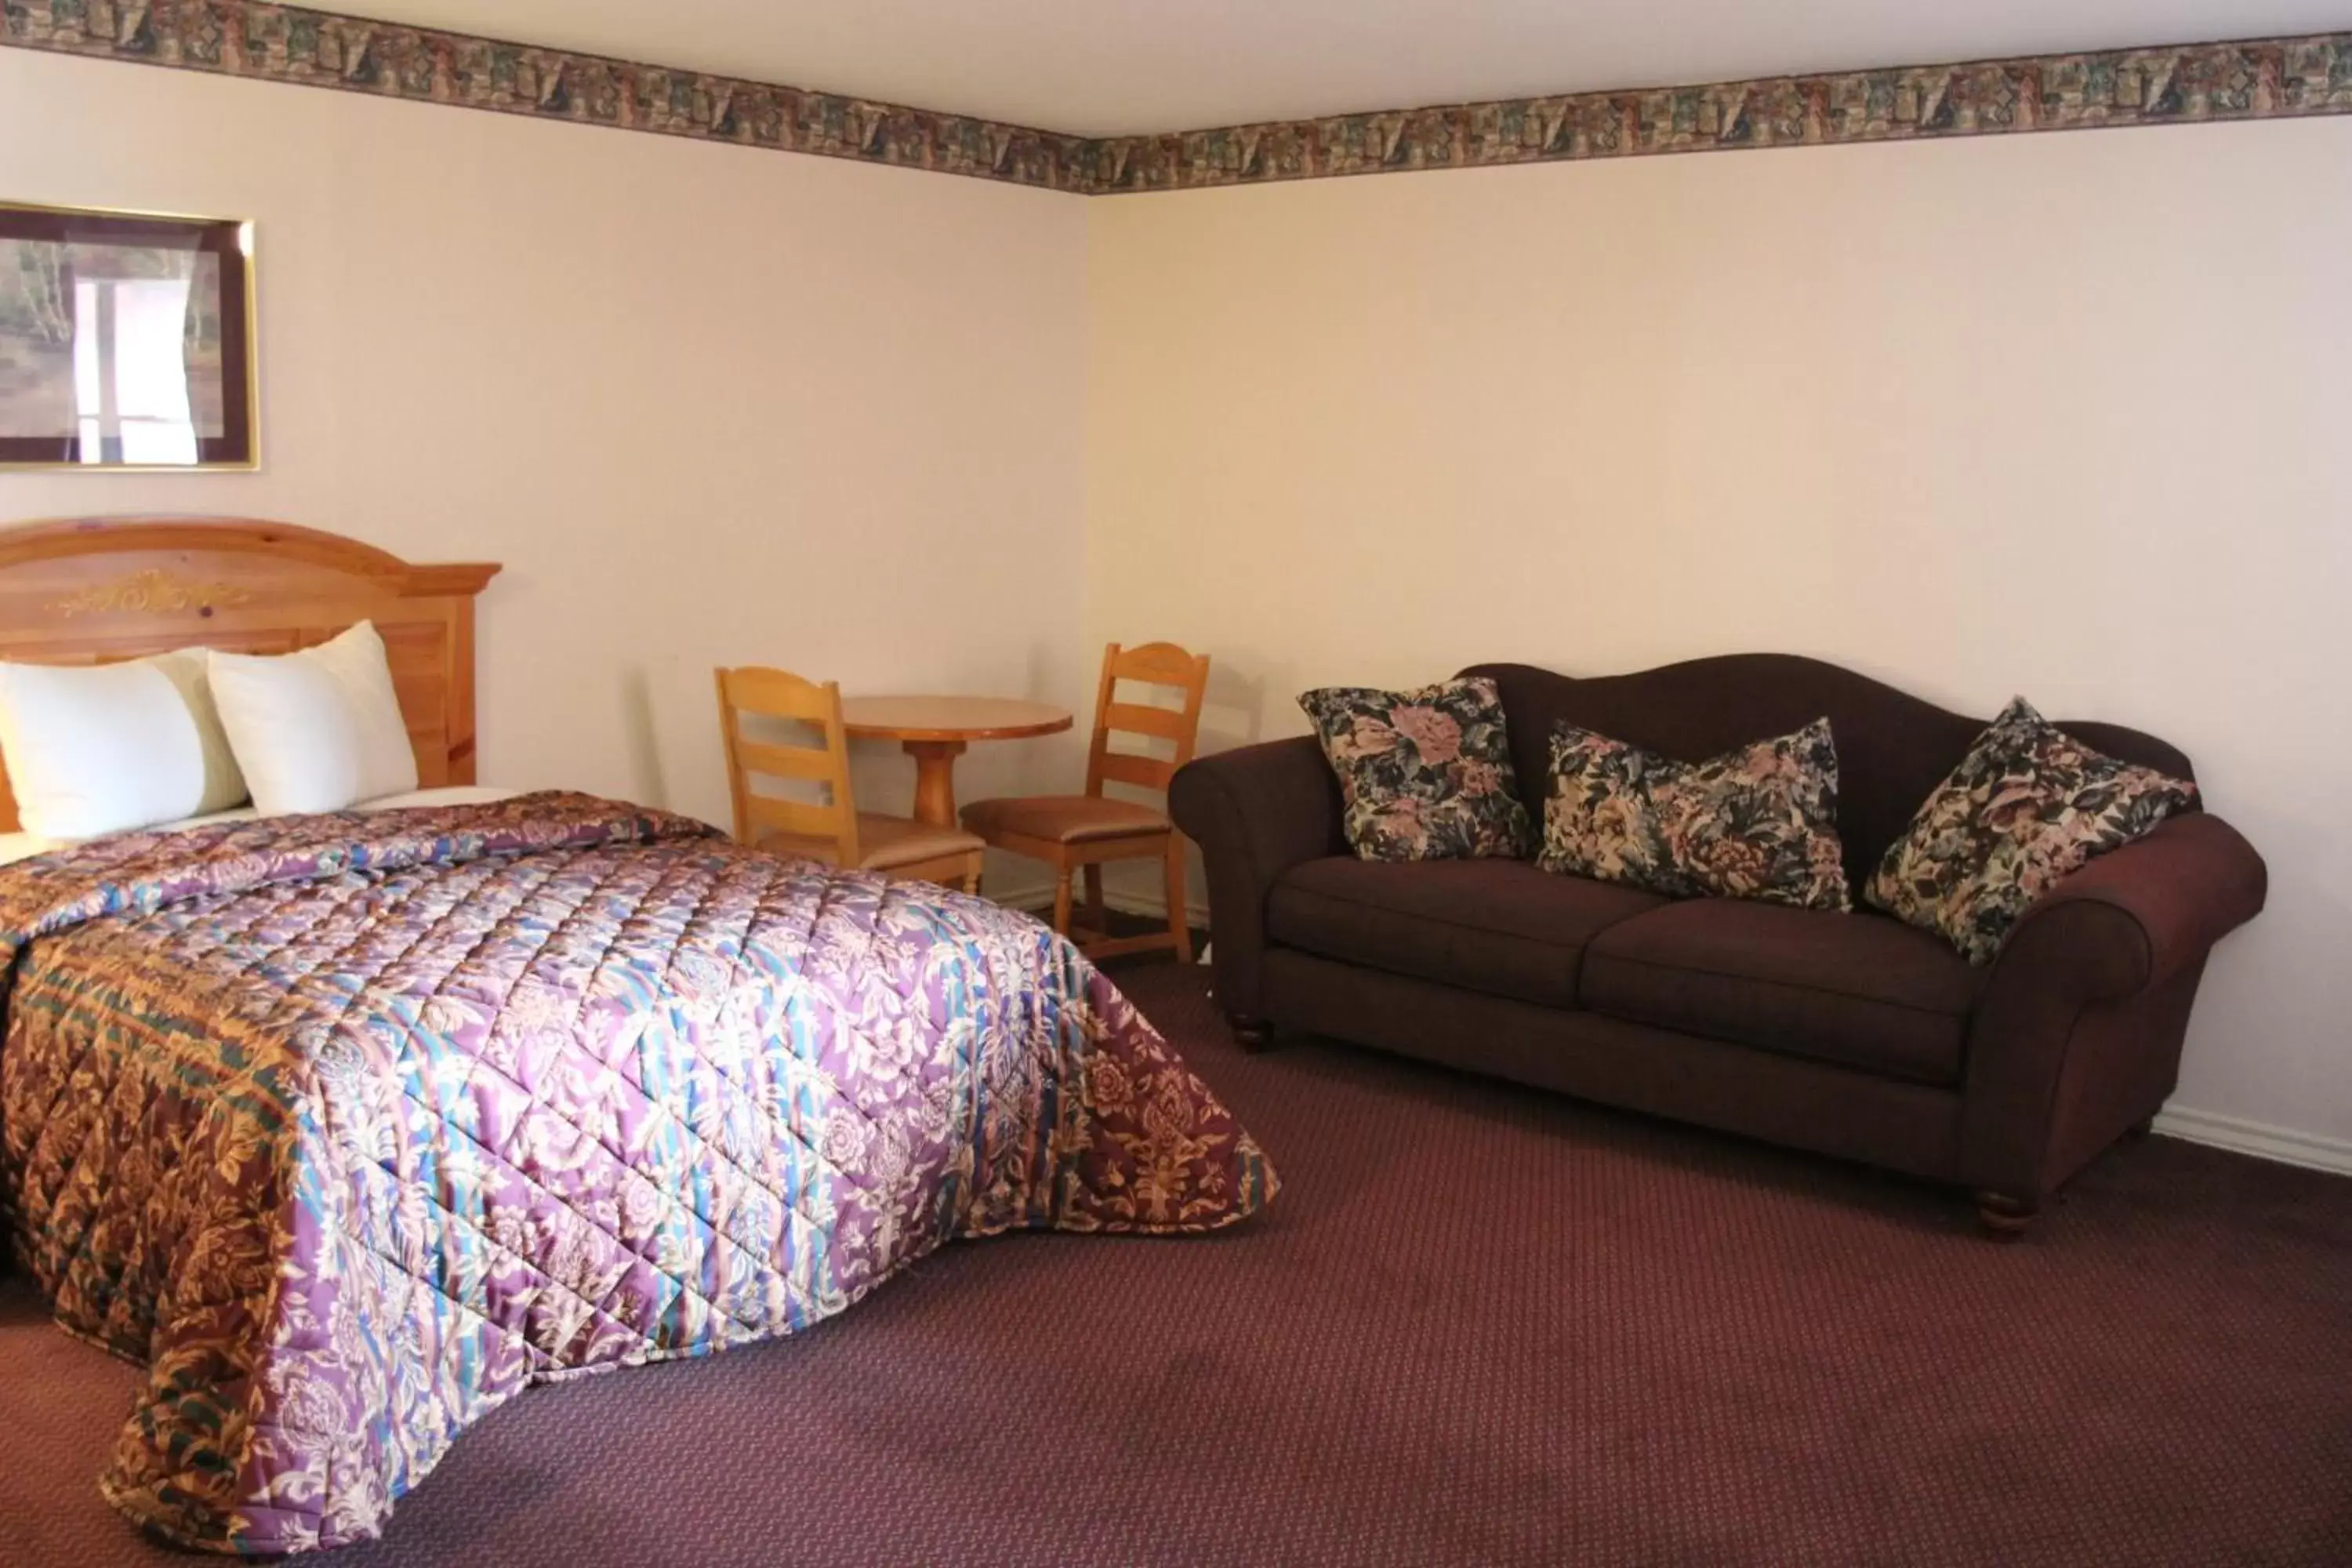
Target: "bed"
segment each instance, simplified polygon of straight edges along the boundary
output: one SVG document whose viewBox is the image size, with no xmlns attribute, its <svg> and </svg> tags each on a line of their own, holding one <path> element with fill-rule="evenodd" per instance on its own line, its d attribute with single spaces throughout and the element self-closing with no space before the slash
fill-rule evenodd
<svg viewBox="0 0 2352 1568">
<path fill-rule="evenodd" d="M 198 1551 L 271 1555 L 369 1539 L 467 1426 L 530 1385 L 786 1335 L 835 1313 L 945 1241 L 1025 1228 L 1167 1234 L 1222 1229 L 1268 1201 L 1276 1177 L 1249 1135 L 1097 970 L 1040 923 L 972 897 L 745 850 L 699 821 L 579 794 L 465 792 L 475 781 L 473 602 L 495 566 L 419 566 L 315 531 L 220 520 L 126 519 L 0 530 L 0 659 L 19 663 L 110 662 L 184 646 L 286 653 L 371 620 L 383 637 L 423 803 L 114 834 L 0 866 L 0 949 L 9 957 L 0 1053 L 0 1213 L 13 1253 L 67 1329 L 149 1369 L 100 1489 L 151 1534 Z M 0 831 L 17 826 L 0 783 Z"/>
</svg>

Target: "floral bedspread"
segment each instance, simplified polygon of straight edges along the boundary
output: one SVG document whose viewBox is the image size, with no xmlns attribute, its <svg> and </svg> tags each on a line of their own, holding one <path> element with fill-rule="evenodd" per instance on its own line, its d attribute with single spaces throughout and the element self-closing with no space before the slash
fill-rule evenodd
<svg viewBox="0 0 2352 1568">
<path fill-rule="evenodd" d="M 68 1328 L 152 1369 L 100 1486 L 118 1509 L 187 1547 L 259 1555 L 367 1539 L 467 1426 L 530 1384 L 783 1335 L 833 1314 L 945 1240 L 1027 1227 L 1166 1234 L 1228 1226 L 1272 1196 L 1275 1176 L 1255 1142 L 1101 973 L 1038 922 L 971 898 L 740 849 L 697 822 L 578 795 L 543 794 L 484 805 L 303 817 L 116 837 L 0 870 L 0 953 L 12 958 L 0 1061 L 0 1201 L 15 1251 Z"/>
</svg>

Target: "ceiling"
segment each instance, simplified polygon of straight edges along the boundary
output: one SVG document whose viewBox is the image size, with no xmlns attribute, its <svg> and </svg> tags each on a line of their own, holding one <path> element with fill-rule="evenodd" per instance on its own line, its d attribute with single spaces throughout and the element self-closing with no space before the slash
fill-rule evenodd
<svg viewBox="0 0 2352 1568">
<path fill-rule="evenodd" d="M 2198 42 L 2352 29 L 2352 0 L 313 0 L 373 18 L 832 91 L 1084 135 L 1118 135 L 1469 100 L 2152 44 Z"/>
</svg>

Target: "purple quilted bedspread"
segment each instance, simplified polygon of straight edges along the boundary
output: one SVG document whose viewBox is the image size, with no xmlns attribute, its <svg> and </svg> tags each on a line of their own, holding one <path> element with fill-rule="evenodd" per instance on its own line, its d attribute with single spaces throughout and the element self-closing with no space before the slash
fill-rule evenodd
<svg viewBox="0 0 2352 1568">
<path fill-rule="evenodd" d="M 746 851 L 686 819 L 575 795 L 538 795 L 489 805 L 293 818 L 114 838 L 0 870 L 0 956 L 13 956 L 0 1064 L 0 1196 L 14 1248 L 68 1328 L 152 1369 L 100 1486 L 124 1513 L 182 1545 L 238 1553 L 291 1552 L 368 1538 L 468 1425 L 530 1384 L 783 1335 L 833 1314 L 945 1240 L 1027 1227 L 1161 1233 L 1213 1230 L 1259 1208 L 1276 1182 L 1258 1147 L 1102 974 L 1039 923 L 971 898 Z"/>
</svg>

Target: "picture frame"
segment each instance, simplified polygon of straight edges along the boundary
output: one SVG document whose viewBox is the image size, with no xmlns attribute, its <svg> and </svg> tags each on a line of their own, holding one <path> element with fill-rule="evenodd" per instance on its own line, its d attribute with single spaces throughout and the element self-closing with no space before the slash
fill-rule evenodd
<svg viewBox="0 0 2352 1568">
<path fill-rule="evenodd" d="M 52 206 L 0 200 L 0 468 L 42 468 L 89 471 L 255 469 L 259 461 L 253 225 L 242 220 Z"/>
</svg>

